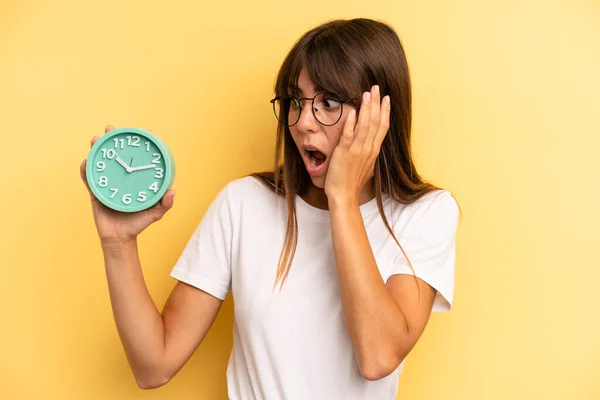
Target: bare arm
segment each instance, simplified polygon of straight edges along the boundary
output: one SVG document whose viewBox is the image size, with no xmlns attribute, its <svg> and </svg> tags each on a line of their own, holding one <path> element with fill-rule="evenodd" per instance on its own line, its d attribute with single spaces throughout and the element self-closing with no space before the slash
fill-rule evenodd
<svg viewBox="0 0 600 400">
<path fill-rule="evenodd" d="M 340 140 L 332 155 L 325 184 L 325 190 L 329 205 L 333 244 L 343 312 L 350 339 L 362 374 L 366 379 L 373 380 L 383 378 L 395 370 L 414 346 L 425 328 L 431 313 L 436 291 L 423 280 L 409 276 L 393 276 L 385 283 L 378 269 L 365 228 L 359 206 L 361 191 L 371 195 L 375 167 L 382 144 L 389 131 L 391 103 L 389 95 L 381 99 L 379 86 L 375 85 L 363 95 L 357 122 L 355 109 L 348 113 Z"/>
<path fill-rule="evenodd" d="M 139 386 L 145 389 L 155 388 L 165 384 L 179 371 L 203 339 L 214 321 L 222 303 L 222 301 L 196 288 L 180 282 L 174 288 L 161 315 L 151 298 L 144 281 L 140 264 L 136 240 L 132 240 L 124 243 L 103 244 L 104 256 L 111 303 L 118 332 L 130 365 Z"/>
<path fill-rule="evenodd" d="M 80 166 L 80 174 L 90 196 L 94 219 L 102 247 L 111 304 L 118 332 L 128 360 L 139 386 L 146 389 L 158 387 L 165 384 L 178 372 L 201 342 L 215 319 L 223 301 L 198 289 L 183 283 L 178 283 L 172 292 L 161 315 L 149 294 L 144 280 L 138 254 L 137 241 L 138 235 L 153 223 L 161 219 L 174 203 L 175 191 L 171 189 L 162 197 L 160 202 L 148 209 L 134 213 L 121 213 L 105 207 L 92 193 L 87 182 L 86 171 L 86 159 Z M 105 128 L 105 133 L 115 129 L 110 125 Z M 98 137 L 92 137 L 91 146 L 95 143 Z"/>
<path fill-rule="evenodd" d="M 393 276 L 385 285 L 377 267 L 357 203 L 352 205 L 344 203 L 336 204 L 330 201 L 332 236 L 342 303 L 342 307 L 352 345 L 357 358 L 362 375 L 369 380 L 381 379 L 395 370 L 412 349 L 424 330 L 430 315 L 436 290 L 418 278 L 419 290 L 412 275 Z"/>
</svg>

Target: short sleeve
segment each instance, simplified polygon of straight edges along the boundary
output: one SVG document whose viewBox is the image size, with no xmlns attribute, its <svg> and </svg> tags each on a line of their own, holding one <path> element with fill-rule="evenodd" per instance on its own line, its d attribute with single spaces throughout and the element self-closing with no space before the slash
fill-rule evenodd
<svg viewBox="0 0 600 400">
<path fill-rule="evenodd" d="M 228 185 L 218 194 L 209 207 L 198 226 L 193 233 L 173 269 L 170 276 L 178 280 L 198 288 L 224 301 L 231 287 L 231 271 L 232 237 L 233 233 L 231 205 Z"/>
<path fill-rule="evenodd" d="M 459 217 L 459 208 L 453 196 L 447 191 L 439 191 L 425 199 L 421 199 L 410 205 L 412 210 L 400 232 L 395 232 L 406 255 L 401 252 L 394 259 L 388 278 L 395 274 L 414 274 L 406 258 L 408 257 L 417 277 L 426 282 L 437 291 L 432 311 L 442 312 L 451 310 L 454 296 L 455 268 L 455 258 L 456 248 L 455 239 Z"/>
</svg>

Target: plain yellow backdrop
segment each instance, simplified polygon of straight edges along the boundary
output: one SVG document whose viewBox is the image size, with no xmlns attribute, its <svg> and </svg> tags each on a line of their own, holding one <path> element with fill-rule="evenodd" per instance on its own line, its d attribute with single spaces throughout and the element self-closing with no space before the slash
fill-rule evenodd
<svg viewBox="0 0 600 400">
<path fill-rule="evenodd" d="M 146 393 L 136 386 L 120 344 L 111 313 L 101 255 L 88 200 L 77 169 L 89 150 L 90 137 L 103 134 L 105 124 L 151 129 L 171 146 L 177 165 L 175 208 L 140 237 L 140 253 L 148 288 L 160 309 L 175 283 L 168 275 L 186 242 L 215 195 L 228 181 L 272 165 L 276 124 L 269 104 L 278 67 L 295 40 L 306 30 L 329 19 L 365 16 L 391 23 L 403 40 L 411 69 L 414 92 L 414 152 L 419 169 L 426 178 L 454 192 L 463 210 L 458 235 L 455 309 L 449 314 L 434 314 L 423 337 L 408 358 L 398 399 L 452 400 L 525 399 L 600 399 L 600 314 L 597 307 L 600 276 L 600 160 L 600 4 L 597 0 L 551 1 L 298 1 L 292 2 L 108 0 L 100 2 L 3 0 L 0 5 L 1 249 L 0 399 L 226 399 L 225 370 L 231 344 L 232 302 L 229 297 L 209 335 L 182 371 L 167 386 Z"/>
</svg>

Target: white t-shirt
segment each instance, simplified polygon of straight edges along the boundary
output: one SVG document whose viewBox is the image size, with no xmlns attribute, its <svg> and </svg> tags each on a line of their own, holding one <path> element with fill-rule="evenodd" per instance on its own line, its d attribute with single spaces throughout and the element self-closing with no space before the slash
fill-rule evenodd
<svg viewBox="0 0 600 400">
<path fill-rule="evenodd" d="M 274 287 L 278 262 L 287 227 L 287 210 L 284 198 L 278 197 L 254 177 L 245 177 L 230 182 L 218 195 L 208 209 L 173 269 L 171 276 L 196 287 L 220 299 L 225 299 L 231 289 L 234 301 L 233 346 L 227 370 L 228 393 L 231 400 L 333 400 L 375 400 L 394 399 L 397 393 L 398 379 L 404 363 L 392 374 L 377 381 L 368 381 L 361 376 L 344 322 L 333 253 L 329 212 L 312 207 L 297 195 L 298 243 L 289 274 L 281 291 Z M 453 299 L 455 264 L 455 233 L 458 221 L 458 206 L 448 191 L 439 190 L 427 194 L 411 205 L 402 205 L 385 197 L 385 212 L 396 236 L 406 252 L 418 276 L 437 290 L 433 311 L 449 311 Z M 412 274 L 409 265 L 385 226 L 374 199 L 360 207 L 368 236 L 379 270 L 384 281 L 394 274 Z M 393 216 L 389 208 L 393 203 Z"/>
</svg>

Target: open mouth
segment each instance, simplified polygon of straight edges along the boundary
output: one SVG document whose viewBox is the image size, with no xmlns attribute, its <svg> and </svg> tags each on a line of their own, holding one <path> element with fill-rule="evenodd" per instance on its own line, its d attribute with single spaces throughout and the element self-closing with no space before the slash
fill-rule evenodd
<svg viewBox="0 0 600 400">
<path fill-rule="evenodd" d="M 311 166 L 316 167 L 317 167 L 323 164 L 326 160 L 327 156 L 321 152 L 317 150 L 307 150 Z"/>
<path fill-rule="evenodd" d="M 327 159 L 327 155 L 320 151 L 314 148 L 305 148 L 304 157 L 305 164 L 307 171 L 310 175 L 321 175 L 325 167 L 325 163 Z"/>
</svg>

